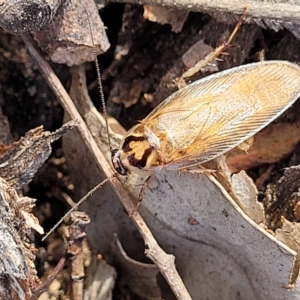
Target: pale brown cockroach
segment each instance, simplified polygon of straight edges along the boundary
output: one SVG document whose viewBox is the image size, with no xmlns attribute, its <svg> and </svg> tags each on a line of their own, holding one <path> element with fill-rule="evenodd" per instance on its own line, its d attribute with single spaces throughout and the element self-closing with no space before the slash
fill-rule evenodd
<svg viewBox="0 0 300 300">
<path fill-rule="evenodd" d="M 115 170 L 120 174 L 137 173 L 143 175 L 151 175 L 164 169 L 169 170 L 178 170 L 206 162 L 221 155 L 242 143 L 269 124 L 295 102 L 300 97 L 300 66 L 286 61 L 265 61 L 241 66 L 211 75 L 190 84 L 168 97 L 144 119 L 140 123 L 129 130 L 121 143 L 119 149 L 112 150 L 112 160 Z"/>
</svg>

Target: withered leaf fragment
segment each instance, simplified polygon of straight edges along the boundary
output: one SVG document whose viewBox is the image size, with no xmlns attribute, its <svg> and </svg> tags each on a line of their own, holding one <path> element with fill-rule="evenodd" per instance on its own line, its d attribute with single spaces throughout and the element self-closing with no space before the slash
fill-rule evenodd
<svg viewBox="0 0 300 300">
<path fill-rule="evenodd" d="M 52 133 L 48 131 L 43 131 L 43 125 L 29 131 L 18 141 L 9 146 L 0 145 L 0 175 L 3 178 L 12 186 L 17 189 L 19 189 L 24 185 L 30 182 L 38 170 L 51 153 L 51 146 L 50 144 L 58 139 L 65 133 L 76 126 L 76 121 L 70 121 L 62 126 L 61 128 Z M 1 150 L 5 149 L 7 151 L 1 151 Z"/>
</svg>

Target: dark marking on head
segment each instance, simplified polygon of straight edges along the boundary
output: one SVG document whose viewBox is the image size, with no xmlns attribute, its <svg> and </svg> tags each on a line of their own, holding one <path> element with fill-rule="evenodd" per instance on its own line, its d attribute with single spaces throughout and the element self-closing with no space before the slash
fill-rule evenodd
<svg viewBox="0 0 300 300">
<path fill-rule="evenodd" d="M 143 169 L 147 164 L 148 157 L 149 157 L 154 149 L 154 147 L 150 147 L 145 150 L 141 159 L 136 159 L 134 155 L 134 154 L 129 155 L 128 158 L 129 163 L 133 166 L 139 169 Z"/>
<path fill-rule="evenodd" d="M 111 152 L 112 162 L 113 165 L 115 170 L 121 175 L 125 175 L 124 176 L 128 174 L 128 170 L 123 165 L 118 154 L 117 155 L 118 151 L 117 149 L 113 149 Z"/>
<path fill-rule="evenodd" d="M 138 136 L 130 135 L 127 137 L 126 137 L 122 146 L 122 149 L 125 153 L 130 151 L 133 149 L 129 146 L 131 142 L 142 142 L 146 140 L 146 137 L 142 136 Z"/>
</svg>

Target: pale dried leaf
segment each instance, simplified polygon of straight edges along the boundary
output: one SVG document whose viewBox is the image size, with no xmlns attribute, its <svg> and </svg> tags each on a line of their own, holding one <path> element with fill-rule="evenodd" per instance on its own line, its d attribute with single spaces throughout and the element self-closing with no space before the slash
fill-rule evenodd
<svg viewBox="0 0 300 300">
<path fill-rule="evenodd" d="M 92 262 L 87 270 L 88 283 L 88 287 L 85 291 L 84 298 L 86 300 L 108 300 L 112 299 L 112 290 L 113 290 L 117 274 L 115 269 L 111 266 L 103 259 L 97 259 L 94 255 L 92 261 Z"/>
<path fill-rule="evenodd" d="M 182 55 L 182 60 L 187 69 L 192 67 L 198 62 L 204 58 L 207 54 L 211 53 L 214 49 L 210 46 L 206 44 L 203 40 L 199 40 Z M 210 66 L 206 66 L 205 70 L 207 70 L 210 72 L 214 72 L 219 71 L 218 66 L 217 68 L 217 63 L 212 62 Z"/>
<path fill-rule="evenodd" d="M 28 226 L 33 229 L 40 234 L 44 234 L 44 230 L 42 226 L 39 225 L 39 222 L 37 218 L 32 214 L 25 211 L 21 211 L 23 217 Z"/>
<path fill-rule="evenodd" d="M 264 223 L 265 219 L 264 214 L 264 209 L 261 203 L 257 201 L 257 196 L 258 192 L 256 187 L 254 184 L 252 179 L 247 175 L 245 171 L 242 171 L 237 174 L 233 174 L 231 177 L 232 188 L 235 195 L 239 200 L 239 204 L 242 205 L 243 209 L 248 216 L 257 224 Z"/>
<path fill-rule="evenodd" d="M 273 163 L 278 161 L 290 154 L 295 148 L 295 147 L 300 140 L 300 135 L 299 131 L 300 121 L 292 123 L 283 123 L 271 124 L 259 133 L 255 135 L 253 144 L 250 149 L 246 152 L 236 148 L 230 151 L 226 155 L 226 163 L 232 172 L 237 172 L 241 170 L 245 170 L 266 163 Z"/>
<path fill-rule="evenodd" d="M 166 8 L 158 6 L 144 5 L 144 18 L 148 19 L 149 21 L 156 22 L 160 24 L 170 24 L 172 27 L 172 31 L 177 33 L 181 31 L 184 24 L 188 16 L 189 12 L 186 10 L 173 10 Z"/>
</svg>

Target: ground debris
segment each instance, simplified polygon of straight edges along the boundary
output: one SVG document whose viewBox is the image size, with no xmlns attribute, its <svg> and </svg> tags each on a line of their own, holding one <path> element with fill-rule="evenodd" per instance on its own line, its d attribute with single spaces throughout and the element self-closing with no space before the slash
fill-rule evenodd
<svg viewBox="0 0 300 300">
<path fill-rule="evenodd" d="M 0 266 L 0 299 L 29 299 L 33 288 L 39 283 L 34 263 L 36 250 L 29 241 L 29 237 L 32 228 L 42 233 L 44 233 L 37 220 L 30 212 L 34 204 L 35 200 L 28 197 L 19 197 L 15 189 L 10 186 L 4 179 L 0 178 L 0 247 L 1 251 Z"/>
<path fill-rule="evenodd" d="M 8 146 L 0 145 L 0 174 L 4 179 L 8 181 L 10 185 L 18 189 L 30 182 L 38 170 L 41 166 L 51 154 L 51 146 L 50 144 L 58 139 L 65 133 L 76 126 L 76 121 L 68 122 L 55 132 L 51 133 L 48 131 L 43 131 L 43 126 L 38 127 L 27 132 L 24 137 Z"/>
</svg>

